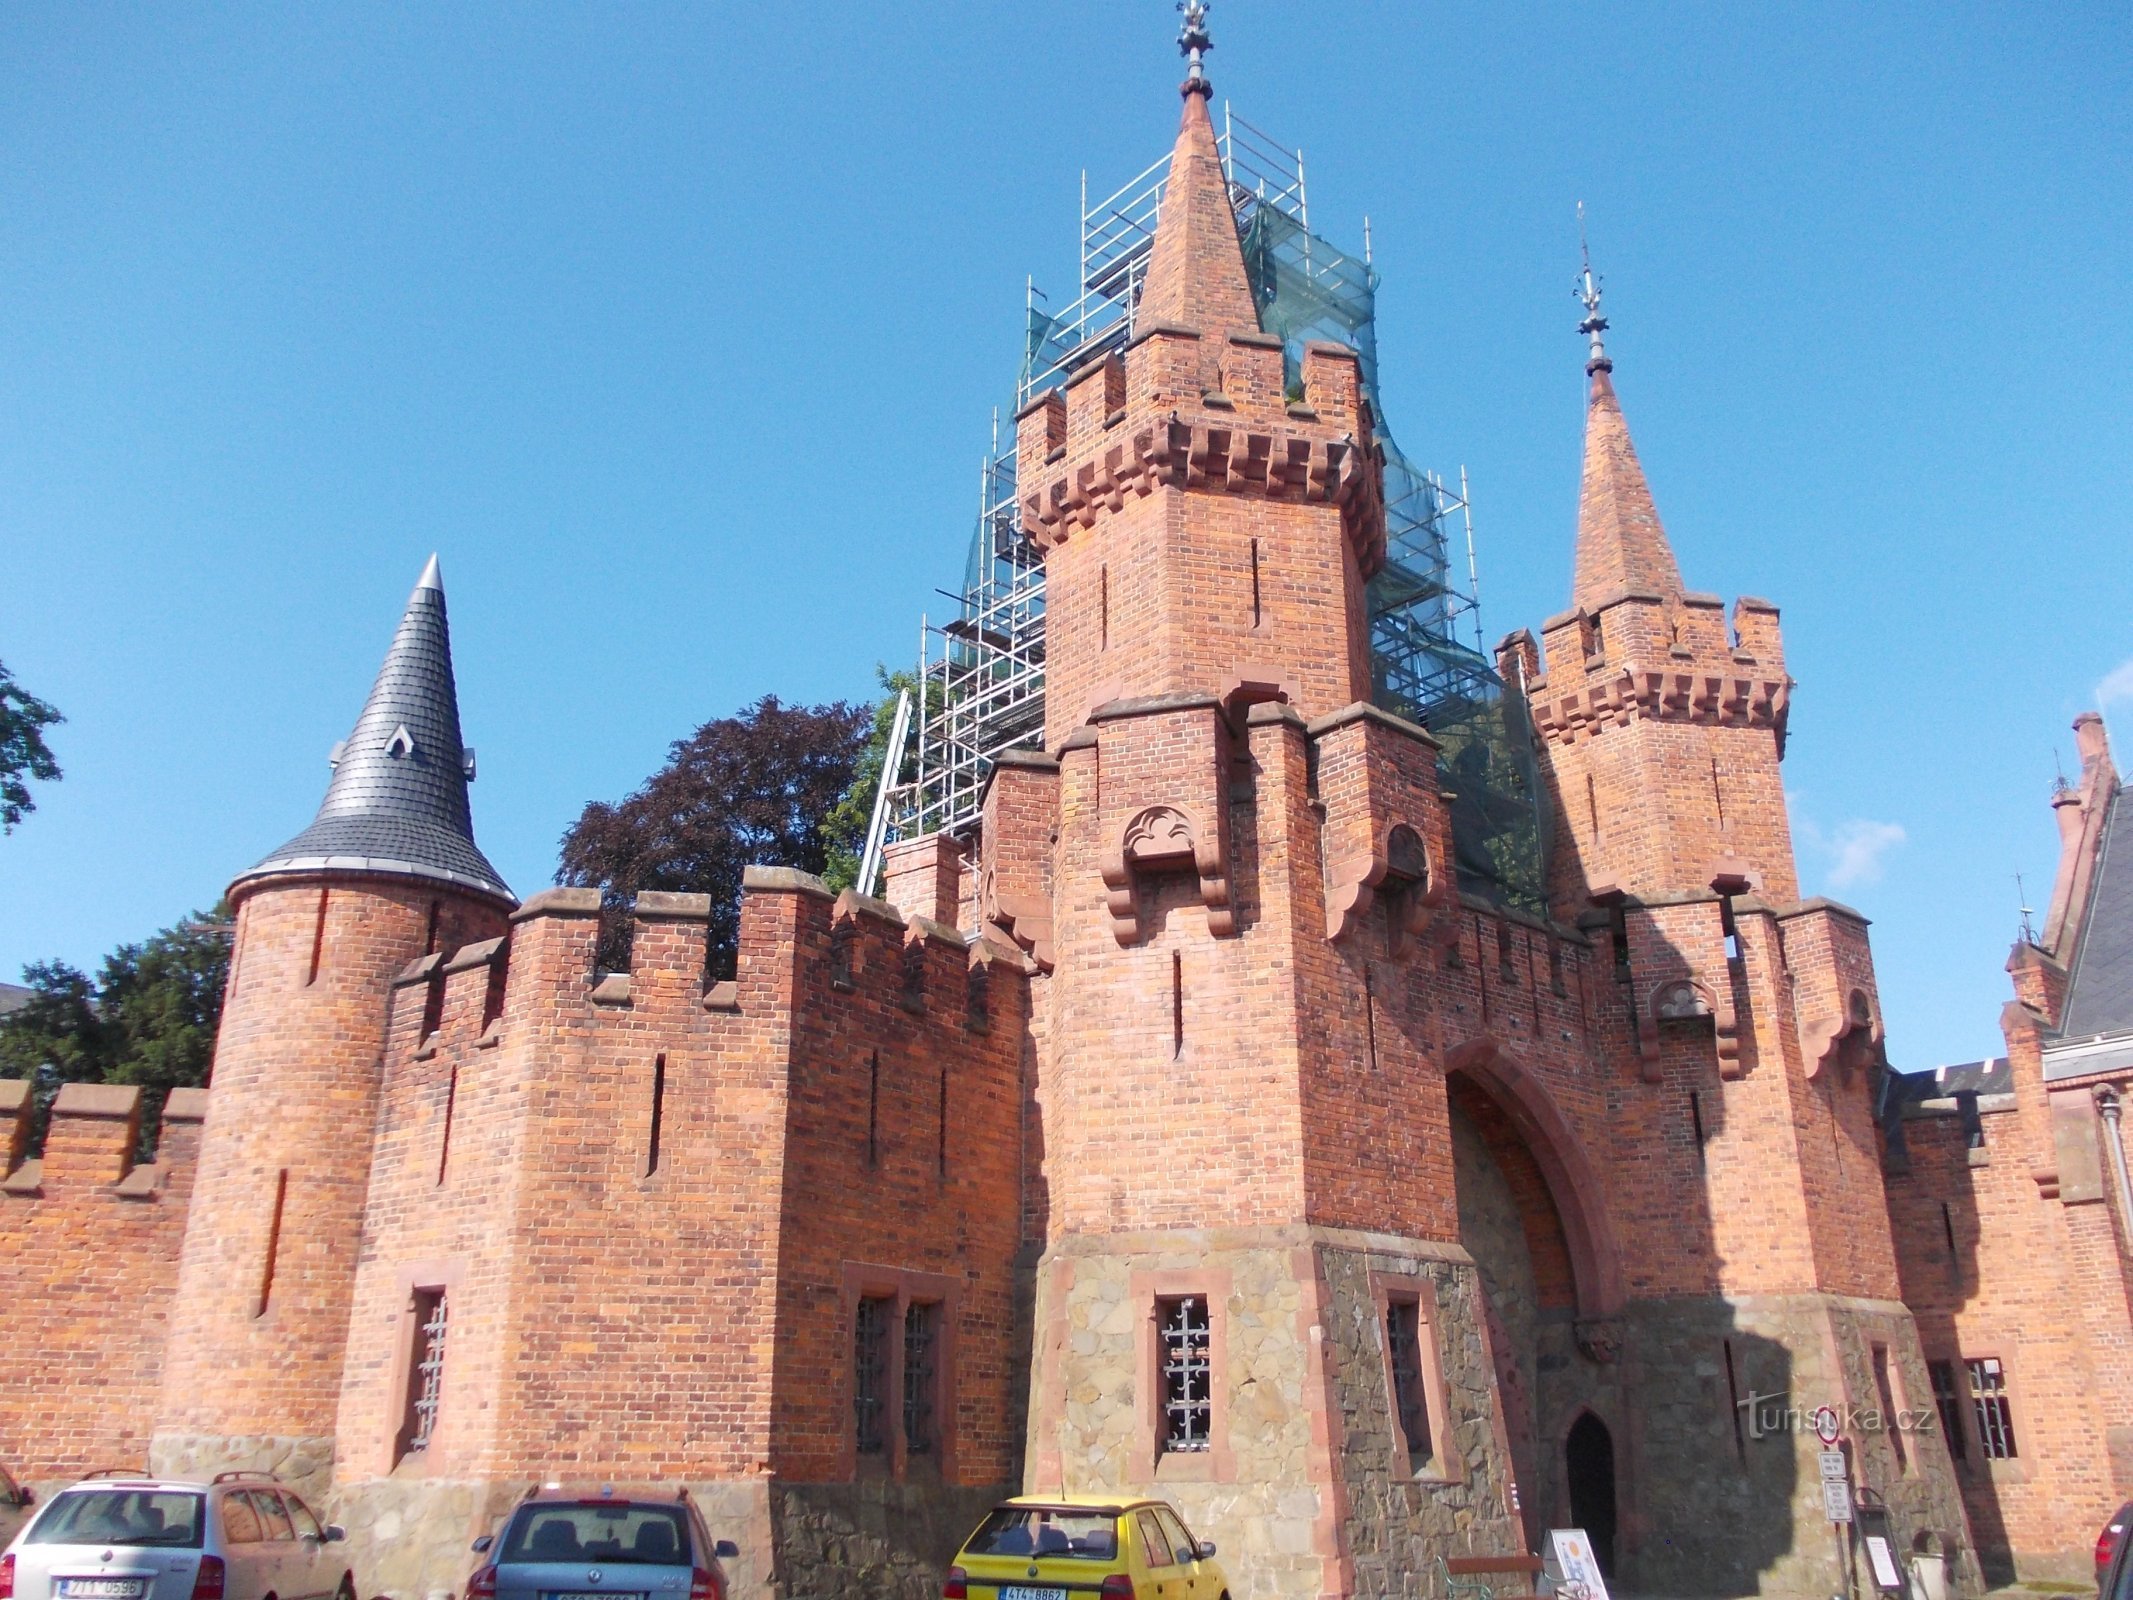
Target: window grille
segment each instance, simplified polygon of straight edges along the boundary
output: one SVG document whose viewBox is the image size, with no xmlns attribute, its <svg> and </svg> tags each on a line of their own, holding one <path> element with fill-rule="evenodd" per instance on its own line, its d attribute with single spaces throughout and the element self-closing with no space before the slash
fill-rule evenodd
<svg viewBox="0 0 2133 1600">
<path fill-rule="evenodd" d="M 1432 1450 L 1421 1354 L 1421 1321 L 1418 1301 L 1392 1301 L 1387 1309 L 1387 1335 L 1397 1416 L 1406 1442 L 1411 1470 L 1429 1460 Z"/>
<path fill-rule="evenodd" d="M 432 1439 L 438 1417 L 448 1326 L 448 1306 L 443 1289 L 415 1290 L 413 1297 L 415 1332 L 410 1364 L 403 1455 L 424 1452 Z"/>
<path fill-rule="evenodd" d="M 854 1400 L 856 1447 L 861 1456 L 884 1454 L 886 1444 L 885 1407 L 888 1319 L 894 1303 L 886 1298 L 861 1298 L 856 1307 L 854 1333 Z"/>
<path fill-rule="evenodd" d="M 904 1321 L 903 1381 L 903 1424 L 907 1453 L 914 1455 L 932 1454 L 936 1441 L 936 1378 L 939 1305 L 914 1302 L 907 1306 Z"/>
<path fill-rule="evenodd" d="M 1178 1452 L 1200 1452 L 1209 1449 L 1211 1418 L 1211 1344 L 1208 1300 L 1203 1296 L 1187 1296 L 1158 1302 L 1163 1413 L 1163 1450 Z"/>
<path fill-rule="evenodd" d="M 1967 1360 L 1973 1413 L 1983 1455 L 1988 1459 L 2014 1459 L 2017 1453 L 2004 1368 L 2000 1359 L 1988 1357 Z"/>
<path fill-rule="evenodd" d="M 1950 1360 L 1929 1360 L 1927 1364 L 1932 1391 L 1942 1429 L 1952 1460 L 1965 1461 L 1967 1448 L 1954 1362 Z"/>
</svg>

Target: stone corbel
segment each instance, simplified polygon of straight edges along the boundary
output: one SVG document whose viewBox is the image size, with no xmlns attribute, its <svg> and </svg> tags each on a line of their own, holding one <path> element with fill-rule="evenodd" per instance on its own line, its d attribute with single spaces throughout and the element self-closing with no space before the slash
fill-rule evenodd
<svg viewBox="0 0 2133 1600">
<path fill-rule="evenodd" d="M 1623 1326 L 1619 1319 L 1602 1317 L 1598 1318 L 1578 1318 L 1574 1324 L 1574 1340 L 1580 1352 L 1587 1360 L 1600 1365 L 1613 1365 L 1619 1358 L 1623 1342 Z"/>
<path fill-rule="evenodd" d="M 1800 1030 L 1801 1051 L 1811 1078 L 1819 1077 L 1833 1065 L 1845 1073 L 1876 1058 L 1884 1037 L 1882 1022 L 1862 989 L 1851 989 L 1843 1016 L 1821 1015 L 1803 1020 Z"/>
<path fill-rule="evenodd" d="M 1198 825 L 1184 809 L 1156 804 L 1136 813 L 1100 861 L 1100 872 L 1107 889 L 1114 936 L 1123 947 L 1137 943 L 1141 936 L 1138 908 L 1138 878 L 1142 872 L 1190 869 L 1197 875 L 1201 900 L 1208 912 L 1209 931 L 1220 938 L 1235 933 L 1235 917 L 1219 831 L 1212 826 Z"/>
<path fill-rule="evenodd" d="M 996 928 L 1031 958 L 1041 972 L 1050 973 L 1054 966 L 1052 905 L 1041 896 L 999 892 L 992 867 L 988 866 L 981 876 L 979 891 L 981 921 Z"/>
<path fill-rule="evenodd" d="M 1657 983 L 1638 1015 L 1638 1044 L 1642 1076 L 1648 1083 L 1662 1080 L 1659 1023 L 1708 1017 L 1713 1024 L 1720 1077 L 1729 1080 L 1742 1078 L 1737 1014 L 1729 987 L 1721 994 L 1695 978 L 1677 977 Z"/>
<path fill-rule="evenodd" d="M 1402 937 L 1422 937 L 1429 925 L 1431 912 L 1446 901 L 1448 879 L 1430 861 L 1422 828 L 1403 822 L 1388 825 L 1370 853 L 1354 855 L 1328 866 L 1326 902 L 1326 938 L 1337 941 L 1362 923 L 1377 898 L 1386 898 L 1395 954 Z"/>
</svg>

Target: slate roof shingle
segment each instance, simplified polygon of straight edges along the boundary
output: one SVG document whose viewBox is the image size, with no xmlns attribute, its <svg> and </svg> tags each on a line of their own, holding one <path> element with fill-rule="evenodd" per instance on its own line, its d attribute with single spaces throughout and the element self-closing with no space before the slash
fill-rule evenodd
<svg viewBox="0 0 2133 1600">
<path fill-rule="evenodd" d="M 468 794 L 469 762 L 461 733 L 444 595 L 436 557 L 432 556 L 407 604 L 404 616 L 353 731 L 337 749 L 333 775 L 317 816 L 308 828 L 239 877 L 240 883 L 270 876 L 339 870 L 419 877 L 456 885 L 510 901 L 516 899 L 474 842 Z"/>
</svg>

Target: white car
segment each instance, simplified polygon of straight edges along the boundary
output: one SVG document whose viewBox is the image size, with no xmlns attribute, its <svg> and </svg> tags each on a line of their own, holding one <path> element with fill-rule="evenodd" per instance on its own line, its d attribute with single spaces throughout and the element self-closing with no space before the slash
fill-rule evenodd
<svg viewBox="0 0 2133 1600">
<path fill-rule="evenodd" d="M 356 1584 L 337 1547 L 346 1536 L 339 1527 L 322 1525 L 299 1497 L 264 1474 L 228 1472 L 207 1483 L 100 1474 L 53 1495 L 0 1557 L 0 1600 L 332 1600 L 356 1600 Z"/>
</svg>

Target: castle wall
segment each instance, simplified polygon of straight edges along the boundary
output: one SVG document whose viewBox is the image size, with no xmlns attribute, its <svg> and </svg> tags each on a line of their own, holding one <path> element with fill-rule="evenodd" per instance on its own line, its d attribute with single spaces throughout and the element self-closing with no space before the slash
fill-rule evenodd
<svg viewBox="0 0 2133 1600">
<path fill-rule="evenodd" d="M 719 1534 L 742 1545 L 734 1592 L 875 1593 L 883 1575 L 934 1573 L 1015 1469 L 1022 1399 L 1013 1260 L 1019 1237 L 1021 1071 L 1028 1012 L 1022 959 L 853 896 L 837 904 L 803 873 L 751 871 L 736 982 L 705 986 L 705 897 L 640 894 L 629 973 L 596 973 L 599 893 L 555 890 L 521 908 L 508 939 L 423 959 L 399 975 L 341 1404 L 336 1503 L 367 1581 L 401 1595 L 463 1578 L 467 1547 L 530 1481 L 691 1485 Z M 852 1453 L 852 1317 L 862 1294 L 939 1304 L 938 1435 L 927 1451 L 904 1447 L 899 1394 L 891 1447 L 878 1462 Z M 411 1296 L 443 1290 L 451 1311 L 435 1434 L 423 1451 L 404 1448 L 414 1330 Z M 888 1367 L 903 1378 L 900 1320 Z"/>
<path fill-rule="evenodd" d="M 2091 1547 L 2104 1522 L 2133 1492 L 2133 1430 L 2109 1399 L 2133 1380 L 2133 1312 L 2105 1180 L 2100 1124 L 2085 1086 L 2048 1094 L 2043 1084 L 2037 1017 L 2011 1005 L 2004 1019 L 2014 1090 L 2000 1102 L 1981 1106 L 1982 1145 L 1971 1148 L 1953 1104 L 1907 1120 L 1887 1188 L 1906 1301 L 1915 1311 L 1926 1356 L 1951 1363 L 1959 1385 L 1957 1474 L 1977 1544 L 1992 1577 L 2092 1578 Z M 1965 1361 L 1989 1356 L 2004 1362 L 2015 1453 L 1999 1460 L 1989 1456 L 1969 1394 Z"/>
<path fill-rule="evenodd" d="M 0 1081 L 0 1138 L 10 1157 L 0 1184 L 0 1296 L 13 1358 L 0 1366 L 0 1460 L 18 1480 L 45 1490 L 100 1466 L 145 1466 L 197 1160 L 206 1095 L 200 1090 L 175 1089 L 166 1100 L 156 1160 L 136 1165 L 141 1091 L 129 1085 L 67 1084 L 54 1102 L 42 1158 L 23 1159 L 31 1107 L 28 1081 Z"/>
<path fill-rule="evenodd" d="M 427 949 L 455 947 L 499 930 L 502 915 L 492 903 L 410 879 L 268 879 L 239 889 L 233 958 L 217 1045 L 214 1090 L 179 1276 L 153 1454 L 156 1471 L 190 1473 L 278 1464 L 305 1489 L 318 1489 L 330 1465 L 386 1047 L 387 992 L 398 969 Z"/>
</svg>

